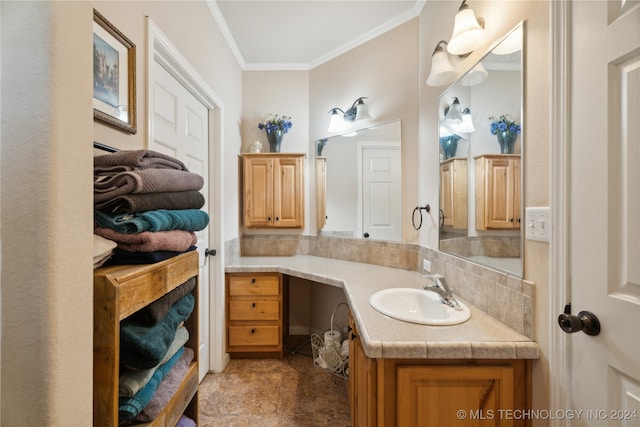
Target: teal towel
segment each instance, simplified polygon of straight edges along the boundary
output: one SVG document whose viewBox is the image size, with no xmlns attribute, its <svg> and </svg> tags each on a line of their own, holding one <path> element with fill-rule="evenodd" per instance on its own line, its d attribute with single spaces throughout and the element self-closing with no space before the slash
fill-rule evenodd
<svg viewBox="0 0 640 427">
<path fill-rule="evenodd" d="M 209 222 L 209 216 L 205 211 L 197 209 L 173 210 L 159 209 L 161 210 L 150 211 L 133 214 L 111 215 L 99 210 L 94 210 L 94 219 L 101 226 L 113 229 L 122 233 L 131 234 L 140 233 L 146 231 L 156 232 L 161 231 L 181 230 L 188 231 L 199 231 L 205 229 Z"/>
<path fill-rule="evenodd" d="M 185 326 L 180 326 L 176 332 L 174 340 L 170 346 L 167 353 L 156 367 L 149 369 L 137 370 L 129 369 L 125 367 L 121 367 L 121 372 L 119 380 L 119 397 L 128 397 L 133 396 L 145 386 L 152 377 L 156 369 L 161 365 L 167 362 L 179 350 L 185 345 L 189 337 L 189 333 Z"/>
<path fill-rule="evenodd" d="M 195 300 L 193 294 L 188 294 L 175 303 L 161 321 L 152 326 L 144 326 L 136 323 L 129 318 L 125 319 L 121 322 L 120 335 L 120 361 L 125 367 L 136 369 L 148 369 L 158 365 L 167 352 L 174 339 L 178 326 L 189 317 L 194 308 Z"/>
<path fill-rule="evenodd" d="M 155 371 L 152 377 L 146 385 L 137 393 L 133 396 L 129 397 L 123 397 L 119 398 L 119 421 L 121 422 L 129 420 L 139 415 L 144 408 L 149 404 L 156 392 L 161 382 L 180 358 L 184 352 L 184 346 L 171 358 L 164 364 L 159 366 Z"/>
</svg>

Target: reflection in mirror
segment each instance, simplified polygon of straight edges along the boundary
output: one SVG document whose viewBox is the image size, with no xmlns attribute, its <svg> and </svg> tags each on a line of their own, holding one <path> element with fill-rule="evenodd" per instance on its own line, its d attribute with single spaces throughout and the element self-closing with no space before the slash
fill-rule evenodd
<svg viewBox="0 0 640 427">
<path fill-rule="evenodd" d="M 523 21 L 486 54 L 479 63 L 446 90 L 439 98 L 440 200 L 440 250 L 457 255 L 478 263 L 522 277 L 522 235 L 521 222 L 523 136 L 521 132 L 523 79 L 522 67 Z"/>
<path fill-rule="evenodd" d="M 318 235 L 355 238 L 359 237 L 378 240 L 402 241 L 401 120 L 396 121 L 316 141 L 316 173 L 318 217 Z"/>
</svg>

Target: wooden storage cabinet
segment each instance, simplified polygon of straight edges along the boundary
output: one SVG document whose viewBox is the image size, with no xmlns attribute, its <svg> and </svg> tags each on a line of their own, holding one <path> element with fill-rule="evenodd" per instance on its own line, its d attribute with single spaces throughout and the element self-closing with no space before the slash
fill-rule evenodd
<svg viewBox="0 0 640 427">
<path fill-rule="evenodd" d="M 93 383 L 94 426 L 118 426 L 118 396 L 120 337 L 120 321 L 146 306 L 192 278 L 198 276 L 198 253 L 193 251 L 155 264 L 111 266 L 99 268 L 94 271 L 94 352 Z M 198 423 L 198 297 L 198 283 L 193 291 L 195 302 L 194 309 L 185 324 L 190 336 L 185 346 L 193 349 L 194 358 L 182 383 L 161 414 L 153 422 L 142 425 L 162 427 L 175 426 L 183 413 Z"/>
<path fill-rule="evenodd" d="M 326 157 L 316 157 L 316 183 L 317 205 L 317 227 L 320 231 L 326 224 L 327 217 L 326 208 Z"/>
<path fill-rule="evenodd" d="M 288 331 L 288 302 L 287 282 L 283 275 L 276 273 L 227 273 L 226 278 L 226 291 L 227 351 L 234 357 L 283 357 L 284 345 Z"/>
<path fill-rule="evenodd" d="M 440 196 L 440 205 L 444 219 L 444 227 L 456 229 L 468 229 L 468 200 L 467 163 L 467 159 L 461 158 L 452 158 L 440 163 L 440 183 L 441 187 Z"/>
<path fill-rule="evenodd" d="M 483 155 L 475 158 L 476 164 L 476 229 L 480 230 L 493 229 L 519 229 L 521 221 L 521 178 L 520 155 Z"/>
<path fill-rule="evenodd" d="M 352 319 L 350 319 L 350 370 L 349 387 L 352 423 L 352 427 L 466 427 L 470 425 L 505 427 L 526 427 L 531 425 L 530 420 L 513 418 L 506 415 L 508 410 L 528 410 L 531 406 L 531 396 L 530 361 L 521 359 L 497 360 L 461 359 L 371 359 L 366 356 Z M 459 411 L 464 411 L 464 417 L 459 416 Z"/>
<path fill-rule="evenodd" d="M 304 228 L 304 154 L 288 154 L 255 153 L 242 155 L 243 163 L 243 195 L 244 225 L 248 228 Z"/>
</svg>

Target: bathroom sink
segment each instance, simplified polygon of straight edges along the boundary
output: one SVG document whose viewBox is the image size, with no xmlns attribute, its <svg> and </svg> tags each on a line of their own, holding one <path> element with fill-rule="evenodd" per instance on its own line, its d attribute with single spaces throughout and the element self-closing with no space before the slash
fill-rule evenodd
<svg viewBox="0 0 640 427">
<path fill-rule="evenodd" d="M 396 319 L 408 322 L 429 325 L 454 325 L 462 323 L 468 320 L 471 314 L 469 308 L 465 305 L 461 303 L 461 309 L 458 310 L 441 302 L 440 296 L 434 292 L 415 288 L 389 288 L 374 293 L 370 298 L 370 304 L 374 309 L 383 314 Z"/>
</svg>

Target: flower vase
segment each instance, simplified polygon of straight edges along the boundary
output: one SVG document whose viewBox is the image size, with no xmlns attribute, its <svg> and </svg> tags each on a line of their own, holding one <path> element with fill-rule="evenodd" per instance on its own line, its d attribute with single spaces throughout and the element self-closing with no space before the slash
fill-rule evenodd
<svg viewBox="0 0 640 427">
<path fill-rule="evenodd" d="M 460 138 L 458 135 L 449 135 L 451 136 L 441 137 L 440 139 L 440 143 L 444 157 L 444 160 L 454 157 L 457 150 L 457 145 Z"/>
<path fill-rule="evenodd" d="M 514 150 L 514 145 L 517 138 L 517 134 L 509 131 L 498 131 L 496 134 L 500 147 L 500 154 L 513 154 Z"/>
<path fill-rule="evenodd" d="M 282 139 L 284 134 L 282 130 L 278 129 L 271 131 L 267 131 L 266 133 L 270 148 L 270 152 L 279 153 Z"/>
</svg>

